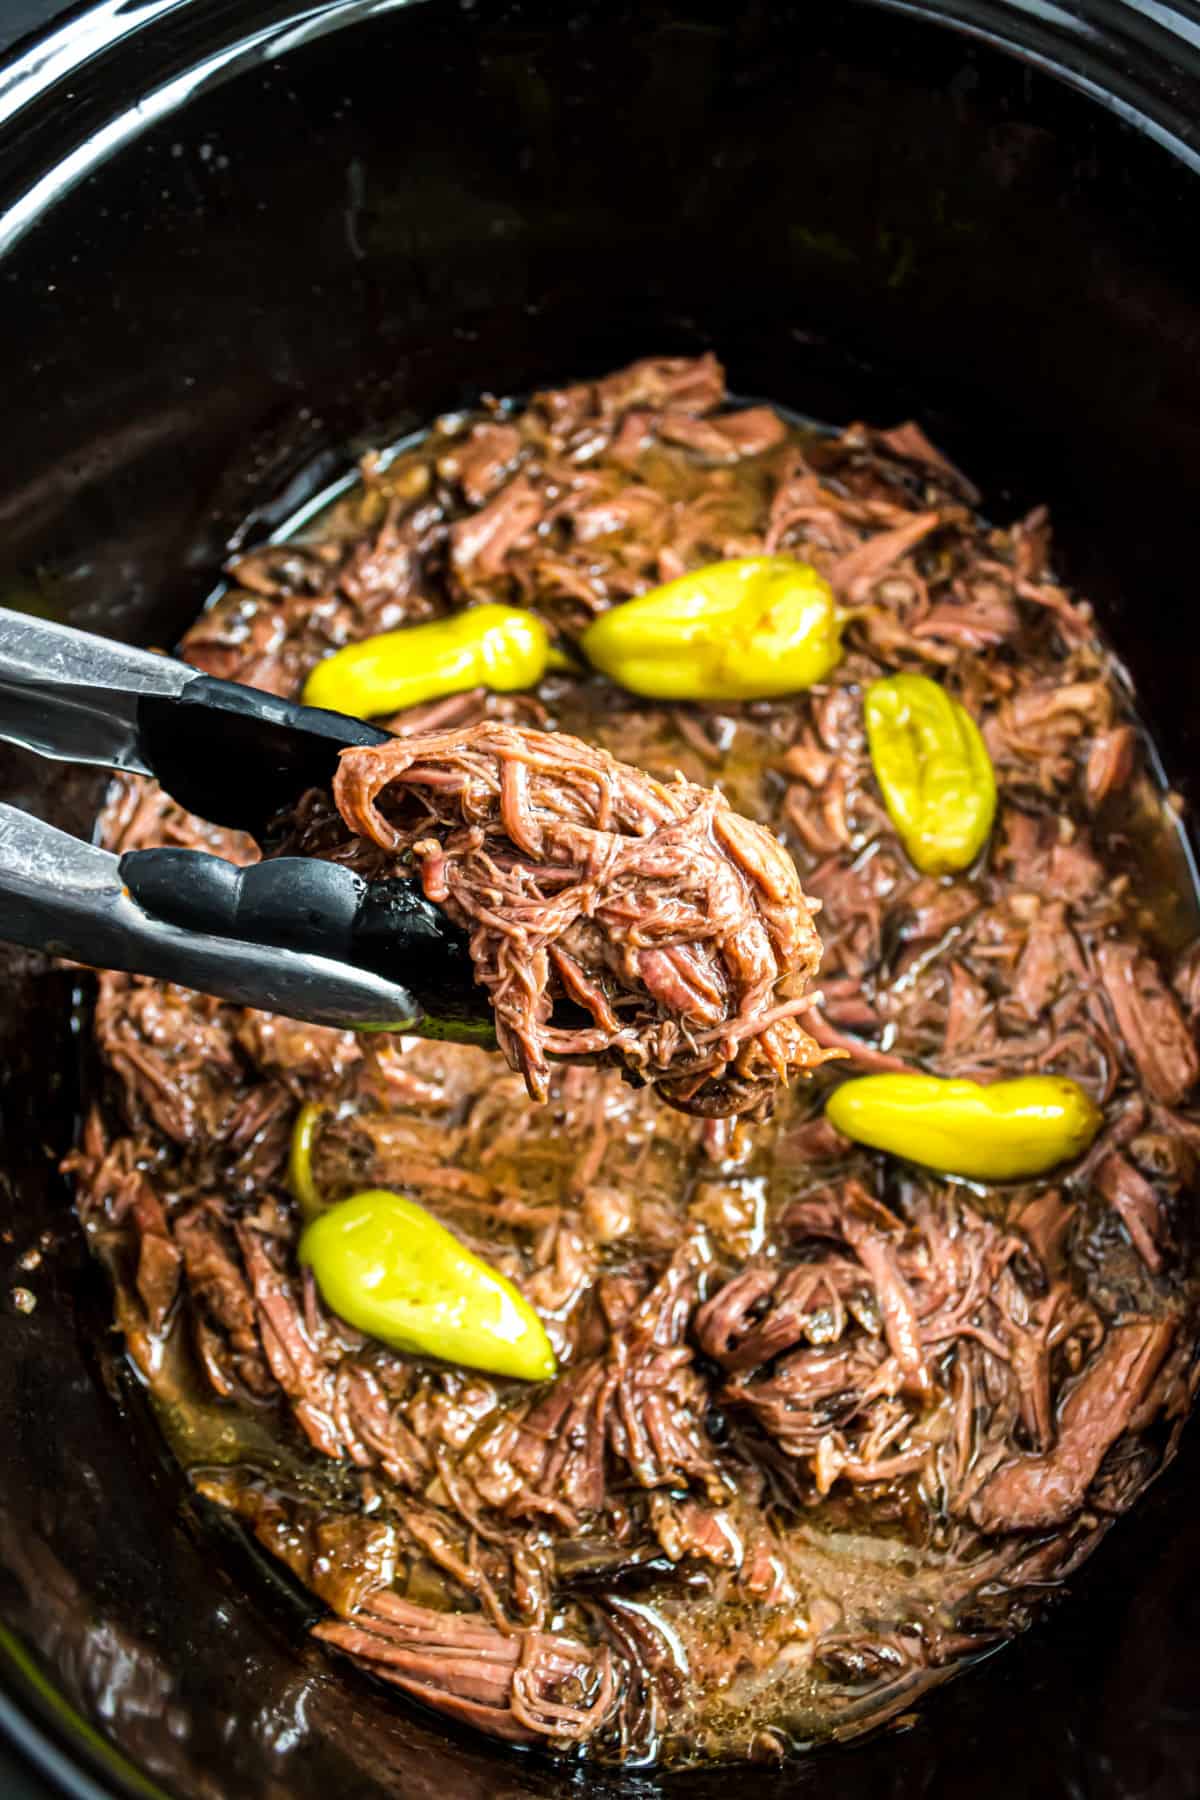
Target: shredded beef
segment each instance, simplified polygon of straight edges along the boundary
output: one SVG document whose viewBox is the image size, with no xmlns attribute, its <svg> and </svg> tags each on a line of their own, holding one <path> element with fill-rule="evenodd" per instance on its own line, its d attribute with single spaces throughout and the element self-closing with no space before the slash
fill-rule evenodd
<svg viewBox="0 0 1200 1800">
<path fill-rule="evenodd" d="M 1097 955 L 1101 979 L 1121 1032 L 1153 1097 L 1170 1104 L 1183 1100 L 1195 1084 L 1200 1067 L 1195 1044 L 1173 996 L 1160 977 L 1152 960 L 1129 943 L 1103 943 Z"/>
<path fill-rule="evenodd" d="M 377 1592 L 351 1622 L 318 1625 L 315 1634 L 363 1663 L 376 1674 L 454 1718 L 512 1742 L 529 1743 L 544 1737 L 564 1745 L 585 1740 L 606 1723 L 618 1695 L 612 1653 L 605 1645 L 596 1649 L 566 1635 L 537 1632 L 505 1633 L 460 1616 L 413 1606 L 392 1593 Z"/>
<path fill-rule="evenodd" d="M 343 753 L 333 791 L 345 825 L 402 865 L 408 854 L 417 862 L 426 895 L 470 931 L 475 970 L 493 1005 L 499 1045 L 536 1100 L 547 1097 L 550 1055 L 613 1055 L 680 1108 L 712 1115 L 760 1109 L 776 1081 L 813 1068 L 826 1058 L 798 1021 L 820 954 L 819 940 L 792 861 L 767 829 L 734 813 L 721 794 L 679 780 L 668 787 L 573 738 L 490 723 Z M 563 995 L 592 1015 L 588 1027 L 562 1028 L 551 1021 L 554 997 Z"/>
<path fill-rule="evenodd" d="M 565 644 L 608 607 L 719 556 L 790 553 L 831 579 L 847 612 L 844 661 L 817 688 L 779 701 L 659 707 L 567 672 L 522 695 L 456 694 L 388 720 L 395 744 L 344 758 L 335 814 L 327 797 L 301 811 L 308 846 L 377 874 L 412 868 L 466 929 L 511 1062 L 470 1047 L 315 1030 L 125 976 L 100 977 L 93 1023 L 104 1076 L 70 1164 L 85 1231 L 114 1276 L 118 1324 L 179 1456 L 206 1499 L 233 1512 L 325 1612 L 320 1640 L 445 1717 L 509 1742 L 612 1763 L 691 1762 L 852 1736 L 903 1713 L 968 1659 L 1026 1627 L 1172 1453 L 1197 1383 L 1198 911 L 1126 688 L 1087 608 L 1054 578 L 1045 509 L 1003 528 L 979 520 L 976 492 L 915 424 L 821 433 L 728 401 L 718 361 L 651 357 L 612 375 L 441 422 L 422 443 L 363 462 L 362 482 L 301 541 L 247 550 L 183 649 L 199 667 L 295 696 L 313 663 L 341 644 L 488 598 L 529 606 Z M 285 1175 L 299 1107 L 316 1104 L 311 1175 L 326 1202 L 372 1186 L 405 1191 L 516 1284 L 542 1317 L 561 1366 L 536 1388 L 409 1357 L 362 1338 L 331 1313 L 296 1256 L 301 1220 Z M 910 1069 L 987 1081 L 1035 1071 L 1073 1076 L 1104 1111 L 1088 1155 L 1036 1181 L 970 1187 L 862 1150 L 828 1126 L 821 1102 L 844 1074 Z M 987 854 L 967 873 L 935 880 L 910 866 L 881 800 L 863 732 L 862 687 L 897 669 L 931 673 L 978 718 L 997 773 L 997 822 Z M 101 824 L 113 848 L 175 842 L 250 861 L 256 846 L 184 814 L 148 783 L 121 778 Z M 821 903 L 821 998 L 807 992 L 817 950 L 806 893 Z M 757 1106 L 787 1069 L 813 1073 Z"/>
<path fill-rule="evenodd" d="M 971 1505 L 972 1516 L 985 1530 L 1030 1530 L 1060 1525 L 1079 1508 L 1108 1448 L 1115 1442 L 1147 1396 L 1175 1335 L 1172 1320 L 1131 1319 L 1116 1325 L 1102 1351 L 1073 1388 L 1061 1410 L 1056 1448 L 1042 1457 L 1014 1460 L 991 1477 Z"/>
</svg>

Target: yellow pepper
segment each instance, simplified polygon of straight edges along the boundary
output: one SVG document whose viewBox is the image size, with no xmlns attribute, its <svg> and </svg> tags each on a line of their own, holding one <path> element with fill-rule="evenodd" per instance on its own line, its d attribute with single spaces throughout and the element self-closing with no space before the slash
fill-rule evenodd
<svg viewBox="0 0 1200 1800">
<path fill-rule="evenodd" d="M 547 630 L 540 618 L 524 609 L 488 603 L 437 620 L 381 634 L 341 648 L 316 666 L 309 675 L 302 694 L 303 702 L 365 719 L 480 686 L 504 693 L 534 686 L 559 658 L 553 657 Z"/>
<path fill-rule="evenodd" d="M 865 698 L 866 729 L 873 766 L 889 813 L 912 862 L 923 873 L 942 874 L 967 868 L 986 842 L 994 819 L 996 796 L 994 771 L 983 739 L 971 715 L 937 683 L 921 675 L 900 673 L 869 685 Z"/>
<path fill-rule="evenodd" d="M 827 1118 L 848 1138 L 942 1172 L 983 1180 L 1008 1180 L 1038 1175 L 1081 1153 L 1091 1144 L 1102 1122 L 1102 1114 L 1079 1085 L 1066 1077 L 1030 1075 L 984 1085 L 965 1079 L 945 1079 L 924 1073 L 875 1074 L 847 1081 L 832 1094 L 826 1105 Z"/>
<path fill-rule="evenodd" d="M 330 1206 L 308 1224 L 300 1240 L 300 1260 L 311 1267 L 320 1293 L 333 1312 L 364 1333 L 409 1354 L 430 1357 L 532 1381 L 549 1379 L 557 1372 L 554 1353 L 538 1315 L 506 1278 L 470 1252 L 417 1202 L 388 1190 L 367 1190 Z"/>
<path fill-rule="evenodd" d="M 315 1102 L 301 1106 L 293 1128 L 288 1161 L 288 1187 L 304 1218 L 310 1219 L 320 1212 L 323 1203 L 313 1175 L 312 1162 L 316 1134 L 327 1109 Z"/>
<path fill-rule="evenodd" d="M 778 696 L 808 688 L 825 677 L 840 661 L 842 618 L 829 585 L 811 566 L 783 555 L 718 561 L 616 606 L 595 620 L 583 634 L 579 645 L 590 663 L 618 685 L 634 693 L 654 699 L 735 701 Z"/>
</svg>

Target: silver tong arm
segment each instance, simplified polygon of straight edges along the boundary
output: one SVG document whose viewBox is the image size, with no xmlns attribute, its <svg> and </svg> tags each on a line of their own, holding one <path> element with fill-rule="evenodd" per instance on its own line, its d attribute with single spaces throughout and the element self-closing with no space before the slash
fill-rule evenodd
<svg viewBox="0 0 1200 1800">
<path fill-rule="evenodd" d="M 97 968 L 109 968 L 164 979 L 238 1004 L 317 1024 L 353 1028 L 418 1030 L 423 1010 L 409 990 L 379 974 L 315 954 L 202 933 L 158 919 L 138 905 L 122 882 L 118 856 L 75 838 L 9 804 L 0 804 L 0 939 Z"/>
<path fill-rule="evenodd" d="M 139 742 L 139 705 L 144 697 L 175 699 L 202 673 L 176 660 L 0 607 L 0 736 L 48 758 L 149 774 Z"/>
</svg>

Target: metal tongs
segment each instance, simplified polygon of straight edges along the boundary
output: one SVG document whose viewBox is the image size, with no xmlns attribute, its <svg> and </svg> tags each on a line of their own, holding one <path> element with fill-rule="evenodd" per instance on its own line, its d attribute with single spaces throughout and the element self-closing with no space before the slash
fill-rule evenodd
<svg viewBox="0 0 1200 1800">
<path fill-rule="evenodd" d="M 344 867 L 308 857 L 275 857 L 245 868 L 203 851 L 167 847 L 115 854 L 77 839 L 13 806 L 0 803 L 0 939 L 90 965 L 159 977 L 244 1005 L 320 1024 L 400 1030 L 485 1044 L 495 1042 L 485 996 L 474 983 L 465 936 L 407 879 L 367 882 Z M 387 732 L 339 714 L 291 703 L 159 655 L 0 608 L 0 738 L 45 757 L 151 776 L 181 805 L 205 819 L 267 840 L 271 822 L 311 787 L 329 787 L 342 748 L 387 742 Z"/>
</svg>

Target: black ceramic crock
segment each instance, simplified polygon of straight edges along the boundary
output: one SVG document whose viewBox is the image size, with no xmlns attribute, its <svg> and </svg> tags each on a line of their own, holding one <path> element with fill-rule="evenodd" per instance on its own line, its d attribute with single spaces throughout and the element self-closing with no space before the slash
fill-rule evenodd
<svg viewBox="0 0 1200 1800">
<path fill-rule="evenodd" d="M 1200 238 L 1200 11 L 1190 2 L 1098 0 L 741 0 L 103 0 L 18 43 L 0 79 L 0 601 L 146 643 L 168 644 L 201 605 L 232 539 L 260 536 L 360 448 L 476 398 L 599 371 L 640 353 L 719 349 L 735 387 L 832 420 L 915 416 L 981 483 L 997 518 L 1044 497 L 1054 506 L 1063 568 L 1098 603 L 1138 681 L 1174 781 L 1200 788 Z M 1200 1793 L 1199 1433 L 1036 1632 L 928 1700 L 905 1729 L 777 1771 L 743 1768 L 678 1780 L 571 1774 L 446 1731 L 305 1643 L 306 1604 L 231 1529 L 192 1498 L 162 1450 L 110 1330 L 104 1281 L 85 1257 L 56 1164 L 73 1137 L 80 1077 L 65 975 L 10 954 L 0 988 L 0 1730 L 16 1750 L 2 1792 L 229 1800 L 478 1800 L 684 1787 L 693 1794 L 953 1796 L 1171 1800 Z M 96 806 L 96 782 L 5 756 L 0 792 L 82 830 Z M 30 24 L 32 0 L 15 0 L 0 33 Z M 14 1286 L 36 1296 L 32 1315 L 11 1303 Z"/>
</svg>

